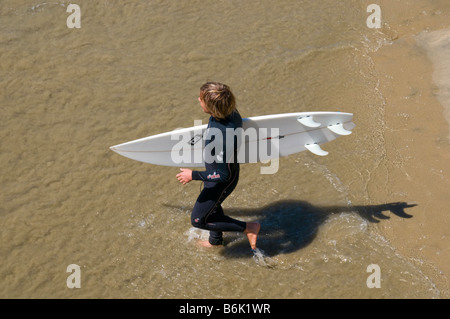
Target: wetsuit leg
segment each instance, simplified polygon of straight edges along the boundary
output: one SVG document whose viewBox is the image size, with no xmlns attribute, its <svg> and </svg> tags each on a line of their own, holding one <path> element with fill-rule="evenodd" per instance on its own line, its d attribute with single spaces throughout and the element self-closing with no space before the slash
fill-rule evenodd
<svg viewBox="0 0 450 319">
<path fill-rule="evenodd" d="M 222 244 L 222 231 L 232 231 L 243 232 L 246 227 L 246 223 L 232 218 L 224 214 L 221 204 L 226 198 L 233 191 L 237 184 L 239 176 L 239 166 L 233 167 L 231 176 L 228 183 L 205 183 L 205 187 L 200 194 L 194 206 L 191 217 L 191 222 L 193 226 L 203 229 L 210 230 L 210 235 L 209 242 L 213 245 Z"/>
<path fill-rule="evenodd" d="M 205 229 L 210 230 L 210 234 L 209 241 L 212 245 L 219 245 L 223 243 L 223 231 L 230 231 L 243 232 L 246 228 L 246 223 L 241 221 L 237 220 L 225 215 L 222 208 L 220 204 L 219 204 L 214 212 L 207 217 L 206 221 L 207 223 Z"/>
</svg>

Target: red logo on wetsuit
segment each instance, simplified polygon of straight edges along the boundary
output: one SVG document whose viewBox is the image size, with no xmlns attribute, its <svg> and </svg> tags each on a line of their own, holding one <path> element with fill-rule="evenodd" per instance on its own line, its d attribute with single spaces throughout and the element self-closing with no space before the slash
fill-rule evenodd
<svg viewBox="0 0 450 319">
<path fill-rule="evenodd" d="M 213 173 L 215 174 L 209 174 L 207 177 L 207 179 L 213 179 L 220 178 L 220 174 L 216 174 L 216 172 Z"/>
</svg>

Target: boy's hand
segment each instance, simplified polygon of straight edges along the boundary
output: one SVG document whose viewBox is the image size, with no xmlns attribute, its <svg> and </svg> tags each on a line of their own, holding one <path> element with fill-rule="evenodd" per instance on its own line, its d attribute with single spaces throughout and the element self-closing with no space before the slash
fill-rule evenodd
<svg viewBox="0 0 450 319">
<path fill-rule="evenodd" d="M 180 168 L 181 173 L 177 174 L 176 176 L 179 181 L 184 185 L 192 181 L 192 170 L 183 168 Z"/>
</svg>

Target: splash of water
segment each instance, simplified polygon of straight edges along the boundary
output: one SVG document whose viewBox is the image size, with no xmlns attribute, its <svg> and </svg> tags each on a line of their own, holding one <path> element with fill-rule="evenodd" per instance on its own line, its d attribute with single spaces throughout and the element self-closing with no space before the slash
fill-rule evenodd
<svg viewBox="0 0 450 319">
<path fill-rule="evenodd" d="M 262 249 L 256 248 L 257 249 L 252 249 L 253 255 L 253 259 L 256 263 L 258 265 L 263 267 L 272 268 L 276 268 L 276 264 L 277 264 L 275 260 L 265 255 L 265 253 Z"/>
</svg>

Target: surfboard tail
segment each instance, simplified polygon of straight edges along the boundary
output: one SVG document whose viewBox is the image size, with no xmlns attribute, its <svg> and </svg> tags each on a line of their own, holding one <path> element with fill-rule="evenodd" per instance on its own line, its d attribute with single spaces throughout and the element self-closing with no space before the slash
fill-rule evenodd
<svg viewBox="0 0 450 319">
<path fill-rule="evenodd" d="M 314 154 L 320 156 L 327 156 L 329 153 L 321 148 L 319 144 L 333 140 L 339 136 L 346 136 L 351 134 L 355 124 L 351 121 L 353 114 L 349 113 L 343 116 L 337 112 L 337 116 L 331 119 L 320 115 L 323 115 L 319 113 L 313 114 L 303 114 L 298 117 L 297 120 L 301 125 L 305 127 L 306 131 L 310 131 L 312 129 L 322 133 L 319 138 L 319 134 L 315 136 L 311 135 L 310 141 L 304 144 L 305 148 Z"/>
<path fill-rule="evenodd" d="M 321 125 L 321 123 L 315 121 L 311 115 L 306 115 L 308 116 L 301 116 L 296 120 L 299 122 L 303 125 L 307 127 L 314 128 L 320 127 Z"/>
<path fill-rule="evenodd" d="M 337 123 L 339 124 L 330 125 L 329 124 L 328 129 L 334 133 L 344 136 L 349 135 L 353 132 L 350 130 L 348 130 L 344 128 L 342 123 Z"/>
<path fill-rule="evenodd" d="M 321 156 L 325 156 L 329 154 L 329 152 L 325 151 L 321 148 L 319 144 L 315 143 L 313 144 L 305 144 L 305 147 L 311 152 L 316 155 Z"/>
</svg>

